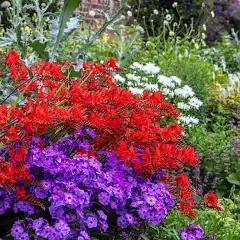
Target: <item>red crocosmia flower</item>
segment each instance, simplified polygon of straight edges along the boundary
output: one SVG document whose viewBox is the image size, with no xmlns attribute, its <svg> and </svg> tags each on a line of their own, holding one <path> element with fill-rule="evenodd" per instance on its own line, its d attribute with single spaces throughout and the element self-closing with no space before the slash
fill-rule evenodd
<svg viewBox="0 0 240 240">
<path fill-rule="evenodd" d="M 7 137 L 12 141 L 16 141 L 18 138 L 18 133 L 16 129 L 14 128 L 16 127 L 11 126 L 8 133 L 7 133 L 6 137 Z"/>
<path fill-rule="evenodd" d="M 18 64 L 20 60 L 18 54 L 15 50 L 10 50 L 7 55 L 6 57 L 6 61 L 5 59 L 7 65 L 9 66 Z"/>
<path fill-rule="evenodd" d="M 195 218 L 195 214 L 193 210 L 194 204 L 194 199 L 192 194 L 193 190 L 189 183 L 188 178 L 185 174 L 177 174 L 179 175 L 175 176 L 175 182 L 177 183 L 177 187 L 179 190 L 179 194 L 178 194 L 180 198 L 179 204 L 180 206 L 180 210 L 184 215 L 189 216 L 193 218 Z"/>
<path fill-rule="evenodd" d="M 22 81 L 26 81 L 28 78 L 28 74 L 26 65 L 22 64 L 20 67 L 20 71 L 19 72 L 20 78 Z"/>
<path fill-rule="evenodd" d="M 20 146 L 16 146 L 18 147 L 11 146 L 10 149 L 9 154 L 10 152 L 10 161 L 13 162 L 13 163 L 18 161 L 25 162 L 26 155 L 26 151 L 24 147 L 22 145 Z"/>
<path fill-rule="evenodd" d="M 177 174 L 179 175 L 175 176 L 175 180 L 177 184 L 178 186 L 179 184 L 179 187 L 183 188 L 187 188 L 189 187 L 189 183 L 188 178 L 185 174 Z"/>
<path fill-rule="evenodd" d="M 117 62 L 115 58 L 107 58 L 104 62 L 104 66 L 109 69 L 117 70 L 121 70 L 120 69 L 117 64 Z"/>
<path fill-rule="evenodd" d="M 206 207 L 213 208 L 219 210 L 223 210 L 223 206 L 222 208 L 218 203 L 218 199 L 215 193 L 211 192 L 207 192 L 209 193 L 205 194 L 204 199 L 204 206 Z"/>
<path fill-rule="evenodd" d="M 26 190 L 22 187 L 18 187 L 17 185 L 16 190 L 16 197 L 18 200 L 23 199 L 26 197 Z"/>
<path fill-rule="evenodd" d="M 15 83 L 18 79 L 18 70 L 16 66 L 17 65 L 10 65 L 9 69 L 10 71 L 10 79 L 14 81 Z"/>
</svg>

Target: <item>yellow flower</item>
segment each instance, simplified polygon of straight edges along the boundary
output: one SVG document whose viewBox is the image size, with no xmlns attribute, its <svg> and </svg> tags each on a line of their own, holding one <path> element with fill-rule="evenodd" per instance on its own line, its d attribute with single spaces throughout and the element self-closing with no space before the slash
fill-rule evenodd
<svg viewBox="0 0 240 240">
<path fill-rule="evenodd" d="M 30 29 L 27 25 L 25 28 L 26 33 L 27 32 L 30 33 L 31 31 L 31 27 Z"/>
</svg>

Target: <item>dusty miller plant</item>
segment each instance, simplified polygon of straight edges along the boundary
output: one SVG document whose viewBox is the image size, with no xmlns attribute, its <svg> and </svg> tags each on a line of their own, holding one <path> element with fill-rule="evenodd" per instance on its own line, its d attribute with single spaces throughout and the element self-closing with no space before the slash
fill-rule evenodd
<svg viewBox="0 0 240 240">
<path fill-rule="evenodd" d="M 31 4 L 23 5 L 22 0 L 11 0 L 11 6 L 7 8 L 9 19 L 12 23 L 12 27 L 8 29 L 2 37 L 0 37 L 0 48 L 17 46 L 17 47 L 26 63 L 32 63 L 35 56 L 48 61 L 54 61 L 58 59 L 58 55 L 61 50 L 63 42 L 67 40 L 70 35 L 77 29 L 78 29 L 83 21 L 82 15 L 74 14 L 74 10 L 81 4 L 81 0 L 64 0 L 60 9 L 60 13 L 59 16 L 48 11 L 49 7 L 54 0 L 49 0 L 48 4 L 41 5 L 39 0 L 33 0 Z M 123 0 L 118 10 L 114 15 L 112 10 L 113 6 L 112 0 L 108 4 L 110 8 L 103 11 L 98 11 L 104 16 L 104 22 L 98 31 L 94 33 L 90 30 L 88 36 L 84 33 L 78 33 L 85 35 L 77 36 L 85 41 L 75 54 L 75 59 L 81 59 L 77 56 L 84 54 L 91 45 L 105 32 L 106 28 L 115 22 L 121 14 L 127 5 L 128 0 Z M 37 21 L 33 23 L 27 11 L 29 9 L 34 10 L 37 15 Z M 24 31 L 26 24 L 31 30 L 31 32 Z"/>
</svg>

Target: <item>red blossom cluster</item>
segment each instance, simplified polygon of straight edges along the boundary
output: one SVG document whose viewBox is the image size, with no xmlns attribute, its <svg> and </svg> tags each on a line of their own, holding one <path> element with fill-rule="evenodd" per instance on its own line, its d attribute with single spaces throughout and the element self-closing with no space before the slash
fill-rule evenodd
<svg viewBox="0 0 240 240">
<path fill-rule="evenodd" d="M 19 83 L 20 82 L 28 79 L 28 74 L 27 69 L 25 65 L 20 59 L 16 51 L 12 50 L 13 51 L 9 51 L 8 55 L 6 57 L 6 64 L 8 65 L 10 72 L 10 79 L 14 81 L 15 83 Z"/>
<path fill-rule="evenodd" d="M 206 207 L 213 208 L 219 210 L 223 210 L 223 208 L 219 205 L 217 195 L 216 197 L 215 193 L 211 192 L 207 192 L 209 193 L 205 194 L 204 199 L 204 206 Z"/>
<path fill-rule="evenodd" d="M 180 199 L 179 203 L 180 207 L 180 211 L 185 215 L 190 216 L 193 218 L 195 218 L 195 214 L 193 210 L 194 204 L 194 200 L 192 192 L 192 188 L 189 183 L 188 177 L 184 174 L 178 174 L 175 178 L 175 182 L 177 183 L 178 189 L 177 188 Z"/>
<path fill-rule="evenodd" d="M 99 63 L 84 63 L 80 79 L 71 79 L 62 74 L 62 68 L 70 65 L 65 62 L 60 64 L 42 61 L 39 65 L 31 66 L 32 78 L 28 76 L 26 67 L 20 60 L 16 52 L 11 50 L 6 57 L 6 64 L 10 72 L 10 77 L 14 82 L 28 84 L 23 88 L 19 88 L 26 96 L 26 102 L 19 106 L 8 106 L 4 104 L 0 105 L 0 142 L 8 145 L 16 142 L 20 144 L 17 149 L 12 145 L 7 164 L 11 167 L 9 172 L 16 171 L 10 174 L 3 173 L 0 166 L 0 175 L 5 174 L 7 180 L 14 182 L 30 177 L 24 164 L 30 136 L 37 135 L 44 133 L 55 134 L 55 140 L 59 136 L 72 131 L 82 124 L 95 129 L 97 135 L 93 150 L 102 149 L 114 151 L 121 161 L 127 165 L 135 167 L 138 173 L 148 177 L 161 168 L 171 171 L 181 169 L 186 165 L 193 166 L 199 164 L 192 147 L 183 145 L 180 140 L 183 136 L 181 127 L 176 123 L 166 124 L 166 117 L 173 118 L 179 115 L 171 104 L 164 101 L 163 95 L 159 92 L 150 93 L 146 91 L 142 95 L 132 95 L 130 91 L 118 87 L 113 80 L 111 70 L 119 70 L 114 58 L 107 59 L 103 65 Z M 191 190 L 186 176 L 176 176 L 175 179 L 180 188 L 181 208 L 185 214 L 192 215 L 193 200 Z"/>
</svg>

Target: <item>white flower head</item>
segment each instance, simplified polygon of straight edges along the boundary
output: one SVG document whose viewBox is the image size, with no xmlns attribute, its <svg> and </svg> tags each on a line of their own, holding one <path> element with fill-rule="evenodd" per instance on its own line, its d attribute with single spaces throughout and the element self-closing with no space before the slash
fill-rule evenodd
<svg viewBox="0 0 240 240">
<path fill-rule="evenodd" d="M 133 15 L 131 11 L 127 11 L 128 18 L 129 17 L 133 17 L 131 16 Z"/>
<path fill-rule="evenodd" d="M 90 12 L 89 10 L 89 15 L 92 17 L 94 17 L 96 13 L 94 12 L 96 11 L 91 10 Z"/>
<path fill-rule="evenodd" d="M 131 68 L 136 69 L 142 69 L 144 65 L 141 64 L 137 62 L 134 62 L 131 67 Z"/>
<path fill-rule="evenodd" d="M 127 79 L 133 81 L 138 82 L 136 83 L 140 83 L 141 77 L 139 76 L 135 76 L 137 75 L 131 74 L 130 73 L 126 75 Z"/>
<path fill-rule="evenodd" d="M 136 31 L 142 34 L 143 32 L 144 34 L 144 29 L 140 26 L 139 25 L 136 27 Z"/>
<path fill-rule="evenodd" d="M 166 20 L 169 21 L 172 19 L 172 16 L 169 14 L 166 15 Z"/>
<path fill-rule="evenodd" d="M 212 18 L 216 17 L 215 16 L 215 14 L 212 10 L 211 13 Z"/>
<path fill-rule="evenodd" d="M 182 80 L 179 78 L 175 76 L 173 76 L 169 77 L 178 85 L 181 85 Z"/>
<path fill-rule="evenodd" d="M 143 89 L 136 88 L 130 87 L 129 89 L 132 93 L 133 94 L 135 95 L 138 94 L 142 95 L 143 93 Z"/>
<path fill-rule="evenodd" d="M 125 83 L 126 79 L 125 81 L 125 78 L 124 78 L 118 74 L 116 74 L 115 76 L 114 74 L 114 79 L 117 81 L 121 83 Z"/>
<path fill-rule="evenodd" d="M 186 98 L 194 96 L 194 92 L 193 92 L 192 88 L 186 85 L 182 88 L 176 88 L 174 91 L 175 95 L 179 96 L 183 98 Z"/>
<path fill-rule="evenodd" d="M 202 39 L 206 39 L 206 34 L 204 33 L 200 34 L 202 35 Z"/>
<path fill-rule="evenodd" d="M 7 8 L 11 6 L 11 3 L 9 1 L 5 1 L 1 3 L 1 8 Z"/>
<path fill-rule="evenodd" d="M 153 74 L 155 75 L 159 73 L 160 72 L 160 68 L 155 65 L 154 64 L 149 62 L 150 63 L 148 63 L 142 67 L 142 70 L 147 74 Z"/>
<path fill-rule="evenodd" d="M 158 78 L 158 83 L 162 84 L 164 87 L 174 88 L 175 86 L 175 84 L 172 80 L 172 79 L 163 75 L 159 75 Z"/>
<path fill-rule="evenodd" d="M 180 122 L 181 122 L 190 126 L 192 124 L 197 124 L 199 123 L 199 119 L 195 118 L 191 116 L 188 116 L 180 115 L 178 118 Z"/>
<path fill-rule="evenodd" d="M 146 90 L 153 91 L 159 91 L 158 85 L 156 84 L 145 84 L 144 86 Z"/>
<path fill-rule="evenodd" d="M 158 15 L 159 13 L 160 12 L 156 9 L 153 10 L 154 15 Z"/>
<path fill-rule="evenodd" d="M 207 29 L 205 24 L 203 24 L 203 30 L 206 31 Z"/>
<path fill-rule="evenodd" d="M 188 104 L 194 108 L 196 109 L 200 109 L 198 108 L 204 103 L 202 101 L 195 97 L 191 97 L 193 98 L 190 98 Z"/>
<path fill-rule="evenodd" d="M 175 1 L 172 5 L 173 8 L 176 8 L 178 5 L 177 1 L 176 3 Z"/>
<path fill-rule="evenodd" d="M 177 104 L 177 108 L 184 110 L 190 110 L 191 108 L 191 106 L 183 102 L 178 102 Z"/>
<path fill-rule="evenodd" d="M 174 95 L 174 91 L 170 90 L 172 89 L 167 88 L 163 88 L 162 91 L 163 94 L 167 96 L 173 97 Z"/>
</svg>

